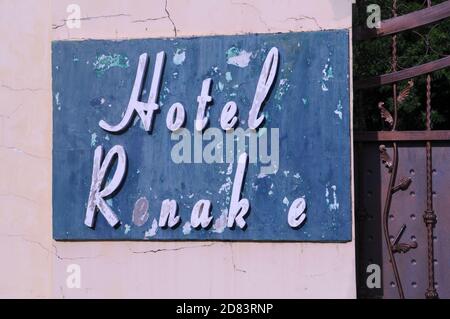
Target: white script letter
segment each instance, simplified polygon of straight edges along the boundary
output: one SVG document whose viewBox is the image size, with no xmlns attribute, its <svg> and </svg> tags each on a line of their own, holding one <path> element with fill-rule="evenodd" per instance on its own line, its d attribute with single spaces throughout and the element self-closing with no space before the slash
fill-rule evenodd
<svg viewBox="0 0 450 319">
<path fill-rule="evenodd" d="M 94 154 L 92 178 L 90 191 L 84 224 L 90 227 L 95 227 L 95 222 L 96 210 L 99 209 L 102 214 L 106 219 L 110 226 L 114 227 L 120 222 L 113 210 L 108 206 L 104 198 L 110 195 L 118 189 L 125 175 L 127 158 L 124 148 L 120 145 L 116 145 L 108 152 L 104 160 L 102 162 L 103 154 L 103 149 L 101 145 L 97 147 Z M 106 173 L 113 162 L 114 155 L 117 155 L 117 167 L 113 177 L 109 183 L 101 191 L 100 189 L 104 183 Z"/>
<path fill-rule="evenodd" d="M 265 60 L 260 76 L 257 86 L 252 106 L 249 113 L 248 124 L 249 128 L 256 130 L 260 126 L 264 119 L 264 115 L 262 114 L 258 117 L 260 110 L 261 106 L 266 98 L 275 78 L 277 72 L 278 62 L 278 49 L 274 46 L 269 52 Z"/>
<path fill-rule="evenodd" d="M 177 210 L 177 202 L 174 200 L 165 199 L 162 203 L 159 221 L 159 227 L 166 227 L 167 225 L 171 228 L 175 227 L 178 223 L 180 219 L 180 216 L 176 216 Z"/>
<path fill-rule="evenodd" d="M 303 223 L 306 218 L 306 212 L 305 214 L 306 206 L 306 201 L 302 198 L 298 198 L 294 200 L 289 209 L 288 216 L 288 221 L 289 225 L 293 228 L 297 228 L 298 227 Z"/>
<path fill-rule="evenodd" d="M 164 65 L 165 53 L 162 51 L 157 54 L 153 76 L 147 103 L 138 100 L 141 94 L 142 90 L 144 76 L 147 70 L 148 58 L 146 53 L 140 55 L 135 80 L 127 109 L 121 121 L 117 125 L 113 126 L 107 123 L 103 120 L 99 121 L 99 126 L 103 129 L 110 132 L 119 132 L 127 128 L 130 124 L 135 110 L 143 122 L 144 129 L 149 133 L 151 130 L 153 116 L 154 112 L 159 109 L 159 105 L 157 103 L 157 99 Z"/>
<path fill-rule="evenodd" d="M 228 102 L 227 102 L 222 110 L 220 120 L 221 126 L 223 130 L 228 131 L 234 128 L 238 120 L 237 116 L 238 109 L 236 104 L 234 101 L 230 101 Z"/>
<path fill-rule="evenodd" d="M 212 101 L 212 97 L 209 95 L 211 83 L 211 78 L 210 78 L 203 80 L 201 94 L 197 98 L 198 105 L 197 114 L 195 122 L 195 127 L 197 131 L 201 132 L 206 126 L 208 122 L 208 117 L 205 117 L 206 107 L 207 103 Z"/>
<path fill-rule="evenodd" d="M 199 200 L 194 206 L 192 210 L 191 216 L 191 220 L 190 222 L 193 228 L 197 228 L 201 225 L 202 228 L 207 228 L 209 225 L 213 217 L 209 216 L 209 215 L 211 207 L 211 202 L 208 200 Z"/>
<path fill-rule="evenodd" d="M 249 211 L 250 205 L 248 199 L 244 198 L 240 200 L 240 195 L 244 178 L 245 172 L 248 162 L 248 157 L 247 153 L 244 153 L 239 156 L 236 172 L 235 179 L 234 179 L 229 211 L 227 226 L 230 228 L 234 226 L 234 221 L 242 230 L 246 225 L 244 218 Z"/>
</svg>

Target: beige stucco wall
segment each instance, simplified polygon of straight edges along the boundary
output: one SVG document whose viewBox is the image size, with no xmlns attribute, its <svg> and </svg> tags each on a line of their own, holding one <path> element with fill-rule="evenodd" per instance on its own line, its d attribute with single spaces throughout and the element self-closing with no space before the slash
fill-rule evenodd
<svg viewBox="0 0 450 319">
<path fill-rule="evenodd" d="M 351 28 L 351 0 L 168 0 L 111 0 L 91 1 L 87 0 L 35 1 L 0 0 L 0 7 L 0 116 L 0 254 L 0 297 L 54 297 L 58 298 L 97 297 L 230 297 L 303 298 L 320 297 L 355 298 L 355 261 L 354 242 L 337 244 L 301 243 L 150 242 L 54 242 L 51 233 L 51 169 L 52 129 L 51 60 L 51 40 L 98 38 L 109 39 L 200 35 L 280 32 Z M 82 18 L 80 29 L 68 29 L 63 22 L 67 17 L 66 8 L 71 2 L 80 5 Z M 81 289 L 71 289 L 66 286 L 67 268 L 71 264 L 81 265 Z"/>
</svg>

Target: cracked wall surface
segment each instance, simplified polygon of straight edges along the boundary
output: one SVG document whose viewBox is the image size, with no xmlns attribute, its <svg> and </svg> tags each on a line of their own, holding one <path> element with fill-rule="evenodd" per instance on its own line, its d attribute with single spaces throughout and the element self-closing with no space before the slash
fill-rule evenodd
<svg viewBox="0 0 450 319">
<path fill-rule="evenodd" d="M 309 31 L 351 28 L 351 4 L 354 0 L 284 0 L 280 1 L 270 0 L 167 0 L 134 1 L 132 6 L 125 1 L 118 0 L 108 1 L 103 0 L 94 5 L 90 0 L 79 0 L 75 2 L 82 8 L 82 29 L 69 29 L 64 25 L 67 18 L 66 8 L 70 1 L 53 1 L 52 20 L 52 35 L 54 40 L 79 39 L 93 38 L 98 39 L 117 39 L 159 37 L 188 36 L 225 34 L 268 33 L 296 31 Z"/>
<path fill-rule="evenodd" d="M 21 1 L 5 0 L 0 2 L 0 31 L 3 36 L 0 51 L 0 248 L 3 255 L 0 276 L 0 297 L 78 298 L 85 297 L 134 297 L 138 298 L 155 297 L 205 297 L 264 297 L 269 298 L 356 297 L 354 242 L 336 244 L 312 243 L 153 242 L 56 242 L 52 240 L 51 225 L 51 153 L 52 147 L 51 52 L 50 41 L 94 38 L 112 39 L 301 31 L 336 29 L 349 29 L 351 25 L 351 0 L 321 0 L 312 2 L 305 0 L 255 0 L 251 1 L 227 0 L 137 0 L 132 2 L 123 0 L 79 1 Z M 68 29 L 65 22 L 68 16 L 66 9 L 73 2 L 81 7 L 81 29 Z M 67 267 L 73 263 L 81 266 L 81 288 L 67 288 Z"/>
<path fill-rule="evenodd" d="M 50 46 L 51 36 L 48 24 L 51 18 L 50 1 L 1 1 L 0 6 L 0 32 L 2 36 L 0 52 L 0 248 L 1 256 L 0 297 L 48 297 L 51 293 L 52 254 L 51 227 L 51 106 Z M 31 12 L 38 13 L 31 16 Z"/>
</svg>

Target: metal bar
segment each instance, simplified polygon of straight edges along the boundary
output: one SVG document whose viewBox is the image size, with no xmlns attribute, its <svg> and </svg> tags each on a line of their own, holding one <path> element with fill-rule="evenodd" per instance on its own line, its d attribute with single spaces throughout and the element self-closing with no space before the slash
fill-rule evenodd
<svg viewBox="0 0 450 319">
<path fill-rule="evenodd" d="M 450 141 L 450 130 L 436 130 L 434 131 L 358 131 L 354 132 L 354 140 L 357 142 L 373 142 L 390 141 L 405 142 L 428 141 Z"/>
<path fill-rule="evenodd" d="M 430 141 L 426 141 L 426 158 L 427 192 L 426 209 L 424 212 L 423 218 L 427 229 L 427 240 L 428 254 L 427 258 L 428 278 L 428 288 L 426 289 L 425 296 L 428 299 L 434 299 L 439 298 L 439 296 L 435 286 L 434 259 L 434 228 L 437 221 L 436 215 L 433 208 L 433 198 L 432 169 L 432 146 Z M 426 130 L 431 131 L 432 124 L 431 119 L 432 106 L 431 103 L 431 75 L 427 74 L 426 97 Z M 427 0 L 427 4 L 428 8 L 431 8 L 431 0 Z M 427 41 L 427 47 L 430 45 Z"/>
<path fill-rule="evenodd" d="M 403 224 L 400 229 L 398 233 L 394 239 L 393 244 L 393 246 L 397 245 L 406 228 L 406 224 Z"/>
<path fill-rule="evenodd" d="M 432 151 L 431 142 L 427 140 L 426 145 L 426 160 L 427 182 L 427 198 L 426 205 L 427 207 L 424 213 L 423 218 L 425 224 L 427 229 L 427 257 L 428 279 L 428 286 L 425 293 L 425 297 L 428 299 L 434 299 L 439 298 L 439 296 L 435 286 L 434 263 L 434 234 L 433 230 L 437 221 L 436 215 L 433 209 L 432 188 Z"/>
<path fill-rule="evenodd" d="M 362 89 L 380 86 L 383 85 L 395 83 L 404 80 L 408 79 L 433 72 L 450 66 L 450 56 L 449 56 L 430 62 L 424 64 L 399 71 L 386 74 L 365 79 L 356 80 L 354 85 L 356 89 Z"/>
<path fill-rule="evenodd" d="M 380 28 L 369 29 L 366 27 L 356 27 L 352 37 L 358 41 L 379 37 L 383 37 L 389 35 L 416 28 L 437 22 L 446 18 L 450 17 L 450 1 L 446 1 L 446 2 L 407 14 L 382 21 L 381 22 Z"/>
<path fill-rule="evenodd" d="M 387 251 L 394 275 L 395 280 L 399 296 L 400 299 L 404 299 L 404 294 L 400 276 L 396 260 L 394 254 L 394 249 L 390 239 L 389 225 L 388 218 L 392 202 L 393 190 L 396 182 L 398 167 L 398 147 L 396 142 L 393 142 L 393 153 L 392 170 L 390 173 L 389 181 L 389 185 L 387 191 L 382 217 L 383 221 L 383 232 L 385 240 Z"/>
<path fill-rule="evenodd" d="M 392 202 L 393 190 L 395 186 L 397 177 L 399 157 L 398 154 L 398 147 L 396 141 L 393 144 L 393 163 L 389 183 L 389 187 L 383 213 L 383 222 L 384 234 L 387 246 L 388 253 L 395 279 L 400 299 L 404 299 L 404 294 L 400 275 L 394 253 L 394 248 L 390 240 L 389 223 L 388 218 Z M 397 84 L 393 82 L 392 87 L 394 114 L 392 131 L 396 131 L 397 127 L 398 112 L 397 93 Z M 397 72 L 398 57 L 397 56 L 397 36 L 395 33 L 392 37 L 392 51 L 391 64 L 393 72 Z M 395 19 L 397 16 L 397 0 L 392 0 L 392 14 Z"/>
</svg>

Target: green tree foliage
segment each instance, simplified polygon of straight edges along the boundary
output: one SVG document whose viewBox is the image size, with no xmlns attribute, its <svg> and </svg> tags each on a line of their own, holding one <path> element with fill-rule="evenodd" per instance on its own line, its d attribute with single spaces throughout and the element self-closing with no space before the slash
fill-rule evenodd
<svg viewBox="0 0 450 319">
<path fill-rule="evenodd" d="M 398 70 L 409 68 L 447 56 L 450 52 L 450 17 L 437 24 L 403 32 L 397 35 L 397 42 Z M 365 78 L 392 72 L 392 36 L 377 39 L 353 42 L 354 74 L 355 79 Z M 379 102 L 384 102 L 386 108 L 392 111 L 393 105 L 393 94 L 391 84 L 381 87 L 355 91 L 354 115 L 355 113 L 355 130 L 381 130 L 382 124 L 379 111 L 377 107 Z M 414 78 L 414 85 L 405 101 L 399 105 L 398 114 L 398 130 L 418 130 L 425 129 L 426 91 L 426 75 Z M 432 113 L 432 129 L 450 129 L 450 67 L 433 73 L 431 89 Z M 366 11 L 369 4 L 378 4 L 381 9 L 381 20 L 392 18 L 392 0 L 359 0 L 354 7 L 353 26 L 365 26 L 370 13 Z M 402 15 L 426 8 L 427 0 L 397 0 L 397 14 Z M 407 81 L 402 81 L 398 86 L 398 93 L 407 86 Z M 445 1 L 433 0 L 432 6 Z"/>
</svg>

